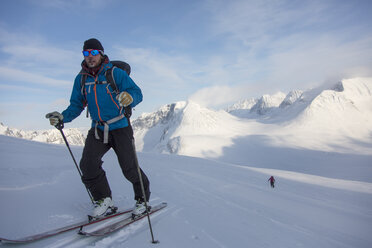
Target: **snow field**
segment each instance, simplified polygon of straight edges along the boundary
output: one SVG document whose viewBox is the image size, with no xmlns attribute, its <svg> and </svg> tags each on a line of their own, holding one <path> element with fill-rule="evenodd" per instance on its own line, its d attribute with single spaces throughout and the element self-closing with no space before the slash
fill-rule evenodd
<svg viewBox="0 0 372 248">
<path fill-rule="evenodd" d="M 372 214 L 371 210 L 372 202 L 371 182 L 360 181 L 366 188 L 358 191 L 358 182 L 343 179 L 337 181 L 337 188 L 329 187 L 328 182 L 332 183 L 334 179 L 323 177 L 321 181 L 305 173 L 291 174 L 281 170 L 273 171 L 254 171 L 248 167 L 198 158 L 163 154 L 139 153 L 140 164 L 151 180 L 152 195 L 151 200 L 153 204 L 163 201 L 168 202 L 168 208 L 152 217 L 155 238 L 161 241 L 156 247 L 291 247 L 371 247 Z M 0 237 L 16 238 L 29 235 L 83 220 L 85 215 L 91 210 L 91 203 L 65 146 L 44 144 L 0 136 L 1 155 L 3 159 L 0 166 L 0 198 L 5 199 L 0 206 Z M 79 237 L 74 230 L 52 238 L 16 247 L 151 247 L 151 239 L 146 220 L 103 238 L 93 238 Z M 113 193 L 114 200 L 119 207 L 131 207 L 134 203 L 131 185 L 122 176 L 114 154 L 111 150 L 104 158 L 104 165 Z M 277 180 L 276 189 L 271 189 L 267 180 L 272 172 Z M 71 147 L 78 161 L 82 151 L 82 147 Z M 1 247 L 15 247 L 3 243 Z M 312 179 L 304 182 L 304 178 Z"/>
</svg>

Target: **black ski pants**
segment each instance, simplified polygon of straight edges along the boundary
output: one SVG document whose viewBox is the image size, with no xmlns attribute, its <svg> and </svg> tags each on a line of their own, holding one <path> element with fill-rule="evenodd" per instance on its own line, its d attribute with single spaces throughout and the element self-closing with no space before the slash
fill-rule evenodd
<svg viewBox="0 0 372 248">
<path fill-rule="evenodd" d="M 135 200 L 143 199 L 143 196 L 137 167 L 135 154 L 133 133 L 132 126 L 109 131 L 108 145 L 103 143 L 103 131 L 97 130 L 101 140 L 95 139 L 95 128 L 90 129 L 88 134 L 80 163 L 80 168 L 82 172 L 82 180 L 91 193 L 95 201 L 99 200 L 106 197 L 112 197 L 110 187 L 104 170 L 102 167 L 103 163 L 102 158 L 112 147 L 118 157 L 118 161 L 125 178 L 131 182 L 133 186 Z M 141 173 L 147 201 L 150 196 L 149 180 L 141 168 Z"/>
</svg>

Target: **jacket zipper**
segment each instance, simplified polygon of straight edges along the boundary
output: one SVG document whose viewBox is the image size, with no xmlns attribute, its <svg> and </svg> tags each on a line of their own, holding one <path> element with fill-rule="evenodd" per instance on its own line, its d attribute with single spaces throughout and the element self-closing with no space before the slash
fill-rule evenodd
<svg viewBox="0 0 372 248">
<path fill-rule="evenodd" d="M 95 96 L 95 100 L 97 108 L 98 114 L 98 116 L 100 120 L 101 122 L 102 120 L 100 113 L 100 109 L 98 103 L 97 96 L 97 92 L 96 88 L 97 84 L 95 84 L 93 88 Z"/>
</svg>

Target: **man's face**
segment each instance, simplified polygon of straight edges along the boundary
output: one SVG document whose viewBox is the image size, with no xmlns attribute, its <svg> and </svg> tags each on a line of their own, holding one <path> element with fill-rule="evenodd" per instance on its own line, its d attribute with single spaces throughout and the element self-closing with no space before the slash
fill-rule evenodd
<svg viewBox="0 0 372 248">
<path fill-rule="evenodd" d="M 98 53 L 98 54 L 94 56 L 90 53 L 89 54 L 89 56 L 86 56 L 84 57 L 85 61 L 89 68 L 93 68 L 99 66 L 101 62 L 102 57 L 100 53 Z M 88 49 L 84 51 L 89 51 L 89 52 L 93 50 L 95 49 Z"/>
</svg>

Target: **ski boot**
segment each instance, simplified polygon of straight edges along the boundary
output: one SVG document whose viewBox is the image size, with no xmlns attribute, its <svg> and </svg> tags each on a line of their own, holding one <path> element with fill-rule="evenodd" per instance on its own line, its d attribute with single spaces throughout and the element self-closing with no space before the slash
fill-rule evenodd
<svg viewBox="0 0 372 248">
<path fill-rule="evenodd" d="M 95 201 L 94 208 L 92 214 L 93 215 L 88 216 L 90 221 L 96 219 L 98 219 L 103 216 L 107 216 L 113 214 L 117 211 L 117 207 L 114 207 L 114 205 L 112 200 L 110 197 L 106 197 L 97 201 Z"/>
<path fill-rule="evenodd" d="M 145 203 L 142 199 L 138 199 L 135 205 L 134 209 L 132 213 L 132 219 L 134 220 L 136 218 L 141 216 L 145 214 L 149 211 L 151 210 L 151 208 L 148 203 Z M 147 207 L 147 212 L 146 209 L 146 205 Z"/>
</svg>

